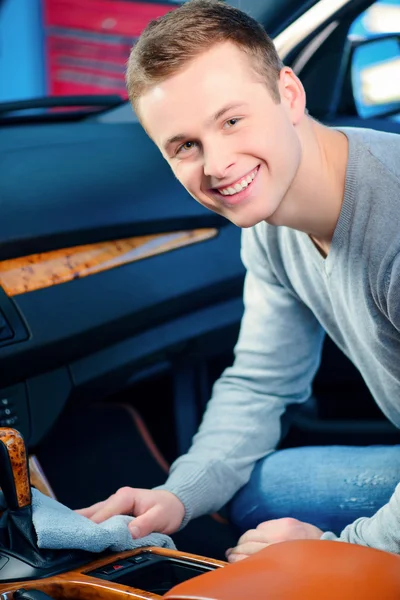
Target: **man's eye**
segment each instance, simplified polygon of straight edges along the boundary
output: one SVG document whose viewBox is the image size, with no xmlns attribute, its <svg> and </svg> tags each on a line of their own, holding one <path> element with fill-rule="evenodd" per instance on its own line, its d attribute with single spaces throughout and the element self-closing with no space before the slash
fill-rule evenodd
<svg viewBox="0 0 400 600">
<path fill-rule="evenodd" d="M 224 128 L 231 128 L 237 124 L 240 120 L 239 118 L 232 118 L 228 120 L 224 123 Z"/>
<path fill-rule="evenodd" d="M 190 141 L 188 141 L 178 147 L 176 154 L 182 153 L 183 152 L 187 152 L 191 150 L 196 146 L 196 142 Z"/>
</svg>

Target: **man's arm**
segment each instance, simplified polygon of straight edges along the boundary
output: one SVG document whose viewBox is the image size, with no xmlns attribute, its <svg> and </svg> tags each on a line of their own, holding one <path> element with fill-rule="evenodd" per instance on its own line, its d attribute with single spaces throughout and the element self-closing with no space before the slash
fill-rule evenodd
<svg viewBox="0 0 400 600">
<path fill-rule="evenodd" d="M 220 509 L 247 482 L 256 461 L 274 450 L 280 439 L 281 433 L 280 419 L 288 404 L 304 402 L 310 395 L 312 381 L 319 364 L 324 332 L 310 310 L 290 291 L 279 283 L 272 271 L 265 251 L 258 237 L 257 227 L 243 232 L 242 243 L 242 258 L 247 270 L 244 293 L 245 309 L 238 342 L 235 348 L 235 360 L 233 366 L 227 369 L 214 386 L 212 395 L 199 430 L 188 453 L 175 460 L 166 484 L 157 488 L 173 492 L 183 503 L 186 511 L 183 526 L 191 518 Z"/>
<path fill-rule="evenodd" d="M 345 528 L 338 538 L 333 532 L 325 532 L 321 539 L 338 540 L 376 548 L 400 554 L 400 483 L 396 488 L 389 502 L 380 509 L 371 518 L 361 517 Z M 400 332 L 400 255 L 397 254 L 387 269 L 382 281 L 382 292 L 380 296 L 380 305 L 386 316 L 393 327 L 393 332 Z"/>
</svg>

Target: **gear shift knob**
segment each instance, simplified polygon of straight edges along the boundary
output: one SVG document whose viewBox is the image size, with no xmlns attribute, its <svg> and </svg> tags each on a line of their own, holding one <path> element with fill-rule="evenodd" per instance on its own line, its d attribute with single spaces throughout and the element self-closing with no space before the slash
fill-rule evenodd
<svg viewBox="0 0 400 600">
<path fill-rule="evenodd" d="M 31 505 L 31 491 L 30 484 L 28 460 L 24 441 L 21 435 L 17 430 L 10 428 L 0 428 L 0 486 L 2 489 L 7 506 L 10 510 L 15 511 Z"/>
</svg>

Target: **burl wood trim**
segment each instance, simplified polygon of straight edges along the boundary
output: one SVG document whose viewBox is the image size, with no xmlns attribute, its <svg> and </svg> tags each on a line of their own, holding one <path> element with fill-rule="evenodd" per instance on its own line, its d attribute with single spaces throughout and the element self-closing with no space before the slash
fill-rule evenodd
<svg viewBox="0 0 400 600">
<path fill-rule="evenodd" d="M 32 589 L 39 590 L 58 600 L 148 600 L 160 600 L 161 596 L 150 593 L 126 586 L 83 575 L 79 573 L 70 572 L 70 573 L 57 576 L 46 579 L 9 584 L 6 592 L 1 589 L 7 585 L 0 585 L 0 592 L 3 599 L 11 600 L 13 596 L 12 592 L 22 587 L 27 590 Z"/>
<path fill-rule="evenodd" d="M 18 506 L 21 508 L 31 504 L 31 495 L 28 465 L 24 440 L 19 432 L 11 428 L 0 428 L 0 441 L 5 445 L 9 456 L 15 483 Z"/>
<path fill-rule="evenodd" d="M 100 567 L 146 551 L 165 556 L 181 559 L 189 559 L 196 564 L 218 567 L 224 566 L 228 563 L 183 552 L 153 547 L 155 548 L 141 548 L 136 550 L 113 554 L 108 557 L 94 561 L 83 567 L 46 579 L 0 584 L 0 590 L 3 600 L 12 600 L 14 591 L 22 587 L 26 589 L 37 589 L 46 593 L 56 599 L 65 600 L 75 599 L 80 600 L 159 600 L 162 596 L 127 586 L 89 576 L 85 573 Z"/>
<path fill-rule="evenodd" d="M 141 236 L 58 250 L 7 260 L 0 262 L 0 284 L 9 296 L 13 296 L 63 283 L 117 267 L 186 246 L 213 238 L 218 234 L 218 230 L 214 228 L 205 228 L 192 230 Z"/>
<path fill-rule="evenodd" d="M 44 494 L 52 498 L 56 499 L 55 494 L 50 485 L 43 471 L 39 461 L 35 455 L 30 455 L 29 460 L 30 482 L 34 487 Z"/>
</svg>

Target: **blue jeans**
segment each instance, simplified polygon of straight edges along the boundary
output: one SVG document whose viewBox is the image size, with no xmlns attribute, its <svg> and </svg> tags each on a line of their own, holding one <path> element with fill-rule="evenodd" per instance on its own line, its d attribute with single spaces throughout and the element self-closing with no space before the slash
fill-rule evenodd
<svg viewBox="0 0 400 600">
<path fill-rule="evenodd" d="M 236 494 L 230 505 L 231 520 L 241 532 L 254 528 L 263 521 L 285 517 L 292 517 L 315 525 L 324 531 L 332 531 L 339 534 L 343 528 L 361 516 L 371 516 L 381 507 L 388 502 L 400 478 L 400 445 L 358 447 L 342 446 L 304 447 L 279 450 L 256 463 L 249 482 Z"/>
</svg>

